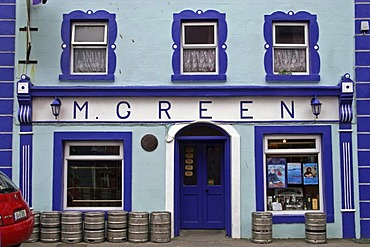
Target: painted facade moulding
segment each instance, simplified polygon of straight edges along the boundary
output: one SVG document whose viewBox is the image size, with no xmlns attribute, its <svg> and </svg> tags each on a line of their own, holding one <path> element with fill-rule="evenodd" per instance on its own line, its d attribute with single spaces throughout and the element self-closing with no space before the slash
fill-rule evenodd
<svg viewBox="0 0 370 247">
<path fill-rule="evenodd" d="M 27 75 L 23 75 L 17 86 L 17 93 L 19 105 L 18 117 L 20 124 L 30 124 L 32 121 L 32 97 L 224 97 L 263 96 L 267 97 L 271 96 L 278 97 L 306 97 L 321 96 L 338 97 L 339 101 L 339 121 L 342 123 L 351 123 L 353 116 L 352 104 L 353 96 L 353 82 L 350 78 L 350 74 L 346 74 L 341 77 L 339 84 L 332 86 L 280 86 L 278 87 L 272 86 L 180 86 L 159 87 L 153 86 L 138 86 L 128 87 L 124 86 L 120 87 L 116 86 L 111 87 L 95 86 L 34 86 Z"/>
</svg>

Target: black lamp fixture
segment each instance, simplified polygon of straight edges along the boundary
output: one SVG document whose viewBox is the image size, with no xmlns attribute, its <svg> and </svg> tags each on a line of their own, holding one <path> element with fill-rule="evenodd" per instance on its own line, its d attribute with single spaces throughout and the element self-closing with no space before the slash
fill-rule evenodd
<svg viewBox="0 0 370 247">
<path fill-rule="evenodd" d="M 314 96 L 311 100 L 310 104 L 311 106 L 312 112 L 316 117 L 317 119 L 318 117 L 318 116 L 321 112 L 321 107 L 322 103 L 320 102 L 316 96 Z"/>
<path fill-rule="evenodd" d="M 50 104 L 52 112 L 52 113 L 55 117 L 55 119 L 57 119 L 60 113 L 60 109 L 62 104 L 61 105 L 61 100 L 59 98 L 55 98 L 51 104 Z"/>
</svg>

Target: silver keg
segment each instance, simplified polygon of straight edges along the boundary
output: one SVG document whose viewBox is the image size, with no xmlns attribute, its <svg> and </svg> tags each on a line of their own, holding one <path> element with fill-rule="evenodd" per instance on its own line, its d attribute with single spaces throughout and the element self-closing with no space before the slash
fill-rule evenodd
<svg viewBox="0 0 370 247">
<path fill-rule="evenodd" d="M 40 234 L 40 238 L 41 242 L 51 243 L 55 242 L 59 242 L 61 238 L 60 233 L 61 232 L 60 228 L 61 222 L 61 213 L 57 211 L 51 211 L 47 212 L 42 212 L 40 216 L 40 227 L 41 225 Z"/>
<path fill-rule="evenodd" d="M 137 243 L 141 243 L 149 241 L 149 213 L 147 212 L 130 212 L 129 214 L 128 235 L 128 241 L 131 242 Z"/>
<path fill-rule="evenodd" d="M 252 215 L 252 236 L 251 241 L 254 243 L 271 243 L 272 241 L 272 213 L 268 212 L 253 212 Z"/>
<path fill-rule="evenodd" d="M 171 213 L 166 211 L 155 211 L 150 214 L 150 239 L 152 242 L 161 243 L 170 242 L 171 240 Z"/>
<path fill-rule="evenodd" d="M 82 241 L 82 232 L 83 227 L 82 212 L 78 211 L 65 211 L 61 213 L 61 242 L 66 243 L 78 243 Z"/>
</svg>

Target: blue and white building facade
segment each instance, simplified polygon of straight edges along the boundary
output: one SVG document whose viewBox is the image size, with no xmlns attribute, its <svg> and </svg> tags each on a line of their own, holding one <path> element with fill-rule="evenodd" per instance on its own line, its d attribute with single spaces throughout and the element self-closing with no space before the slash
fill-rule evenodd
<svg viewBox="0 0 370 247">
<path fill-rule="evenodd" d="M 358 180 L 359 184 L 359 205 L 358 209 L 360 218 L 359 222 L 361 231 L 360 234 L 362 238 L 370 238 L 370 233 L 369 226 L 370 222 L 369 211 L 369 167 L 370 169 L 368 160 L 369 156 L 369 114 L 368 110 L 369 102 L 369 97 L 368 93 L 370 80 L 369 75 L 369 55 L 370 47 L 368 42 L 370 38 L 368 30 L 370 14 L 369 15 L 370 6 L 370 2 L 365 0 L 361 1 L 357 0 L 355 2 L 355 64 L 356 86 L 357 122 L 357 137 L 358 147 L 357 151 L 358 159 L 358 172 L 359 176 Z"/>
<path fill-rule="evenodd" d="M 227 236 L 235 238 L 251 238 L 252 212 L 273 212 L 273 238 L 303 238 L 305 233 L 304 214 L 308 212 L 325 212 L 327 221 L 328 238 L 358 238 L 366 235 L 358 208 L 367 209 L 358 192 L 360 170 L 357 166 L 356 141 L 361 135 L 356 132 L 353 67 L 354 27 L 353 23 L 354 3 L 329 0 L 315 4 L 298 1 L 272 3 L 268 1 L 245 1 L 238 3 L 206 1 L 174 2 L 138 1 L 134 3 L 93 1 L 67 4 L 63 1 L 51 1 L 44 4 L 28 4 L 18 0 L 17 5 L 15 68 L 15 108 L 18 115 L 13 127 L 13 151 L 11 172 L 19 181 L 20 186 L 33 208 L 40 210 L 103 210 L 150 211 L 165 210 L 172 213 L 172 236 L 177 237 L 183 229 L 224 229 Z M 30 38 L 18 29 L 27 25 L 27 11 L 30 15 Z M 33 47 L 24 63 L 24 46 L 30 42 Z"/>
</svg>

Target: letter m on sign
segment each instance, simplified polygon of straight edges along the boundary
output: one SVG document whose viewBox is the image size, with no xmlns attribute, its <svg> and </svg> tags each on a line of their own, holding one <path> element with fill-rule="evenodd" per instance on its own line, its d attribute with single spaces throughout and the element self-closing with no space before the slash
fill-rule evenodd
<svg viewBox="0 0 370 247">
<path fill-rule="evenodd" d="M 284 119 L 284 112 L 285 112 L 292 118 L 294 118 L 294 101 L 291 101 L 291 105 L 289 110 L 289 108 L 285 103 L 284 101 L 281 101 L 281 106 L 280 104 L 281 112 L 281 119 Z"/>
<path fill-rule="evenodd" d="M 85 119 L 88 119 L 88 103 L 86 100 L 82 106 L 79 105 L 77 101 L 74 101 L 73 116 L 74 119 L 76 119 L 77 111 L 78 109 L 81 113 L 85 108 Z"/>
</svg>

